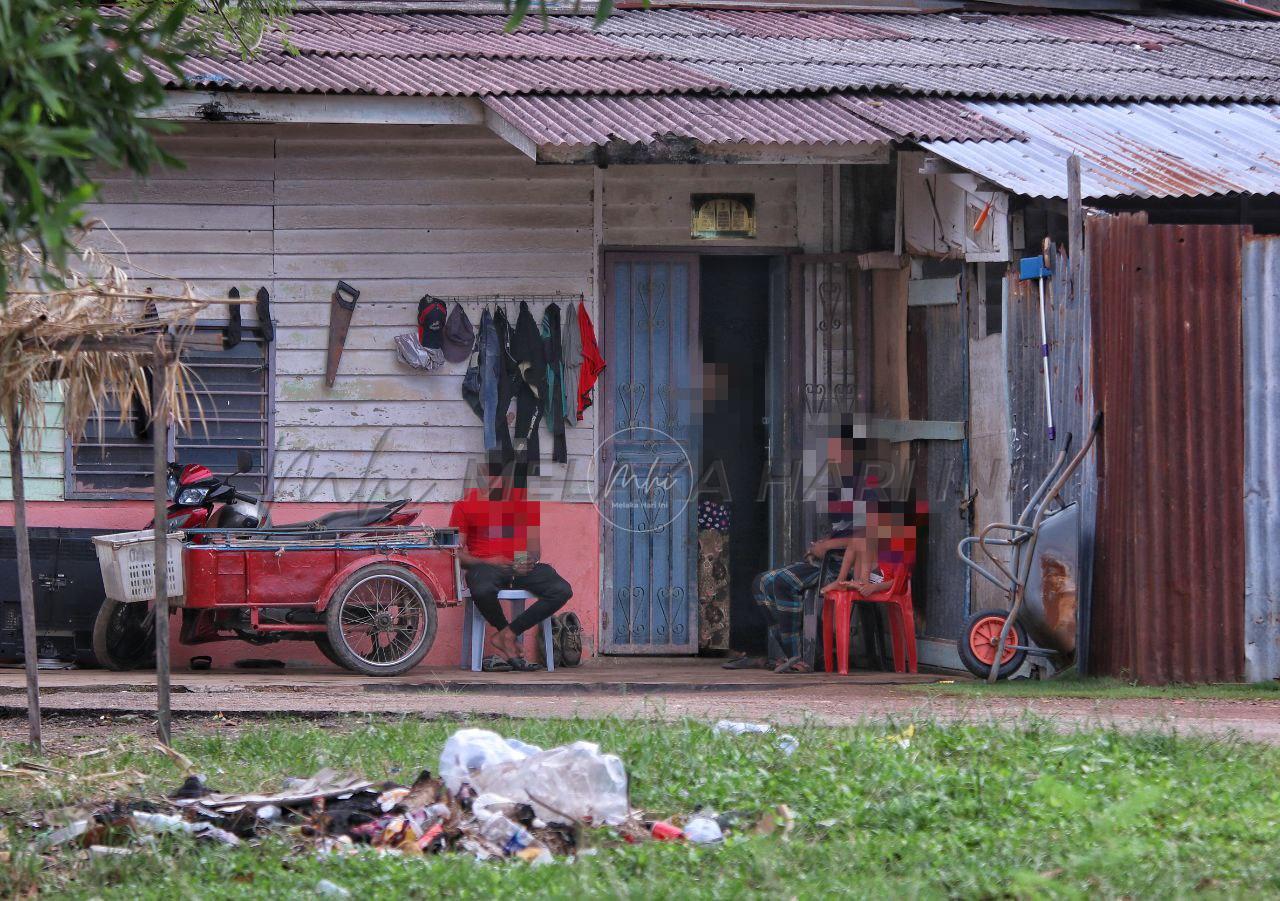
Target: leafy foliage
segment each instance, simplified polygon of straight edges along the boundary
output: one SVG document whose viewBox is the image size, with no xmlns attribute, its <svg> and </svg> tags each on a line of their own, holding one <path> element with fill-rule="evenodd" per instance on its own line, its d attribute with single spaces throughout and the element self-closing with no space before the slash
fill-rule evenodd
<svg viewBox="0 0 1280 901">
<path fill-rule="evenodd" d="M 182 31 L 193 0 L 144 3 L 127 10 L 106 9 L 76 0 L 0 0 L 0 242 L 9 247 L 31 241 L 55 268 L 65 261 L 70 235 L 81 219 L 81 206 L 95 194 L 88 168 L 95 162 L 143 173 L 166 157 L 155 141 L 162 125 L 139 116 L 162 100 L 164 84 L 147 62 L 178 72 L 178 64 L 195 39 Z M 8 273 L 0 272 L 0 291 L 5 288 Z"/>
<path fill-rule="evenodd" d="M 552 0 L 504 0 L 504 6 L 508 13 L 508 20 L 504 30 L 510 32 L 515 31 L 530 13 L 535 10 L 545 24 L 551 12 L 559 10 L 562 4 L 557 4 Z M 594 19 L 597 26 L 604 22 L 615 9 L 616 0 L 597 0 Z M 649 7 L 649 0 L 643 0 L 644 9 Z M 580 4 L 576 2 L 571 6 L 576 10 Z"/>
<path fill-rule="evenodd" d="M 145 174 L 157 164 L 177 164 L 160 148 L 156 137 L 173 127 L 144 115 L 164 100 L 163 71 L 181 77 L 180 64 L 186 55 L 201 46 L 238 47 L 246 56 L 266 29 L 288 12 L 293 0 L 129 0 L 118 6 L 103 6 L 87 0 L 0 0 L 0 253 L 25 243 L 37 248 L 49 270 L 62 269 L 75 230 L 82 224 L 83 205 L 97 193 L 89 169 L 97 165 Z M 0 296 L 12 275 L 0 267 Z"/>
</svg>

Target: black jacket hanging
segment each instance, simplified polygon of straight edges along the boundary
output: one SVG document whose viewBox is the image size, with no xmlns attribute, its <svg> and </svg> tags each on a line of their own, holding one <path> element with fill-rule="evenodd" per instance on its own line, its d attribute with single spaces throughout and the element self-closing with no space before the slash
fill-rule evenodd
<svg viewBox="0 0 1280 901">
<path fill-rule="evenodd" d="M 529 475 L 537 475 L 540 461 L 539 434 L 538 429 L 542 412 L 542 399 L 547 393 L 545 353 L 540 332 L 527 303 L 522 302 L 511 340 L 511 356 L 517 371 L 518 389 L 516 395 L 516 428 L 515 445 L 518 465 L 521 460 L 519 454 L 522 449 L 528 451 L 524 457 Z"/>
<path fill-rule="evenodd" d="M 546 389 L 542 395 L 542 414 L 553 436 L 552 461 L 560 463 L 567 463 L 567 448 L 563 410 L 563 392 L 562 385 L 564 377 L 561 325 L 561 312 L 558 304 L 550 303 L 546 308 L 542 317 L 541 330 L 546 359 Z"/>
<path fill-rule="evenodd" d="M 545 358 L 541 351 L 541 340 L 527 307 L 522 305 L 521 314 L 513 327 L 503 309 L 499 308 L 494 321 L 501 357 L 496 424 L 501 461 L 504 466 L 515 464 L 517 487 L 524 487 L 524 476 L 536 475 L 540 457 L 538 426 L 540 418 L 540 401 L 536 386 L 526 376 L 533 368 L 535 353 L 540 363 L 539 370 L 545 370 Z M 514 435 L 508 423 L 508 413 L 513 398 L 516 402 Z M 545 392 L 545 371 L 540 385 Z M 530 328 L 535 339 L 531 345 L 529 336 Z"/>
<path fill-rule="evenodd" d="M 495 412 L 494 421 L 498 439 L 501 461 L 504 466 L 514 462 L 515 454 L 508 421 L 508 413 L 511 402 L 516 394 L 518 371 L 510 354 L 510 344 L 512 328 L 504 310 L 500 304 L 494 314 L 493 325 L 497 335 L 498 353 L 498 401 Z"/>
</svg>

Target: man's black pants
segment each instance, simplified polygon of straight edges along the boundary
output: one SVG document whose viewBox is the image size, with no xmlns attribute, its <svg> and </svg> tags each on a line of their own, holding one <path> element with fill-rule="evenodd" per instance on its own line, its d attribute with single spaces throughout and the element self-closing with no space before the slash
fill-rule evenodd
<svg viewBox="0 0 1280 901">
<path fill-rule="evenodd" d="M 551 616 L 564 606 L 572 595 L 571 585 L 546 563 L 537 563 L 525 574 L 516 574 L 512 568 L 479 563 L 466 570 L 466 578 L 472 601 L 488 623 L 498 630 L 508 627 L 517 636 Z M 509 624 L 498 598 L 498 591 L 508 589 L 524 589 L 537 599 Z"/>
</svg>

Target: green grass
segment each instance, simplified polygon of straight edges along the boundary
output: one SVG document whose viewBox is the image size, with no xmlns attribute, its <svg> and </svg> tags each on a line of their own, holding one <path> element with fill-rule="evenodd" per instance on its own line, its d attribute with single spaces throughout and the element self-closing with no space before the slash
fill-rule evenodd
<svg viewBox="0 0 1280 901">
<path fill-rule="evenodd" d="M 1161 733 L 1061 732 L 1045 721 L 1029 720 L 1012 729 L 919 722 L 909 742 L 901 737 L 905 725 L 792 729 L 802 744 L 792 757 L 781 757 L 768 736 L 714 736 L 706 725 L 690 722 L 485 720 L 479 724 L 546 746 L 582 737 L 622 756 L 632 778 L 633 804 L 660 815 L 690 812 L 696 804 L 755 811 L 786 802 L 796 815 L 791 839 L 742 835 L 715 849 L 658 844 L 606 848 L 574 861 L 532 868 L 522 864 L 478 863 L 460 855 L 423 859 L 364 856 L 336 860 L 292 855 L 281 841 L 235 851 L 171 838 L 133 857 L 86 860 L 69 851 L 46 867 L 23 849 L 25 812 L 104 797 L 117 776 L 94 781 L 93 774 L 137 770 L 143 783 L 133 791 L 156 793 L 175 786 L 181 773 L 141 735 L 102 739 L 108 754 L 79 759 L 53 756 L 47 761 L 80 777 L 51 779 L 43 787 L 13 778 L 0 779 L 0 795 L 13 856 L 0 870 L 0 896 L 12 897 L 38 884 L 41 893 L 75 898 L 312 897 L 321 878 L 343 885 L 357 898 L 444 897 L 770 897 L 1143 897 L 1280 895 L 1280 749 L 1232 740 L 1188 740 Z M 434 767 L 442 743 L 458 722 L 350 719 L 320 724 L 292 721 L 242 725 L 235 732 L 202 732 L 180 721 L 175 747 L 195 761 L 216 788 L 238 790 L 275 786 L 281 777 L 331 766 L 408 780 L 423 766 Z M 0 749 L 10 765 L 26 755 L 21 745 Z"/>
<path fill-rule="evenodd" d="M 1042 680 L 1025 679 L 991 684 L 969 680 L 908 686 L 908 690 L 958 695 L 1027 698 L 1143 699 L 1260 700 L 1280 701 L 1280 682 L 1198 684 L 1142 685 L 1109 678 L 1085 678 L 1068 673 L 1054 679 Z"/>
</svg>

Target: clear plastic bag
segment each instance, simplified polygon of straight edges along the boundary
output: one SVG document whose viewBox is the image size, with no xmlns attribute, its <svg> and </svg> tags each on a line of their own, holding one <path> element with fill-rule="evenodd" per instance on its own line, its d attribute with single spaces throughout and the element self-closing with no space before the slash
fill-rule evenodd
<svg viewBox="0 0 1280 901">
<path fill-rule="evenodd" d="M 456 793 L 463 783 L 472 782 L 471 773 L 496 765 L 523 760 L 534 754 L 539 753 L 542 749 L 513 739 L 506 739 L 492 731 L 480 729 L 463 729 L 454 733 L 446 742 L 440 757 L 439 773 L 450 792 Z"/>
<path fill-rule="evenodd" d="M 537 817 L 549 823 L 567 823 L 577 821 L 595 824 L 620 824 L 630 815 L 627 779 L 623 763 L 616 755 L 602 754 L 595 743 L 577 742 L 545 751 L 515 739 L 507 739 L 489 730 L 464 729 L 452 734 L 441 753 L 439 772 L 449 791 L 456 792 L 463 783 L 469 783 L 480 794 L 490 793 L 512 802 L 532 804 Z"/>
<path fill-rule="evenodd" d="M 472 775 L 470 782 L 478 792 L 491 792 L 512 800 L 531 804 L 537 816 L 548 823 L 565 823 L 577 821 L 593 824 L 621 824 L 630 813 L 627 779 L 623 762 L 615 755 L 601 753 L 597 744 L 580 741 L 523 758 L 485 767 Z"/>
</svg>

